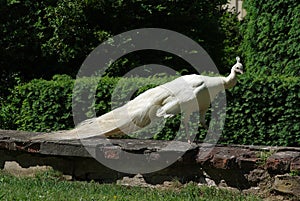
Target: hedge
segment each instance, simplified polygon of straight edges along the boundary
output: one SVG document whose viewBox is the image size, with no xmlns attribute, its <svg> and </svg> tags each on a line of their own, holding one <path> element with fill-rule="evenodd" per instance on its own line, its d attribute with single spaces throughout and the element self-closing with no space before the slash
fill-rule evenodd
<svg viewBox="0 0 300 201">
<path fill-rule="evenodd" d="M 300 132 L 299 77 L 293 77 L 276 76 L 268 77 L 252 77 L 249 75 L 240 76 L 239 82 L 234 88 L 227 91 L 227 106 L 225 126 L 219 143 L 234 144 L 244 144 L 290 146 L 300 146 Z M 72 115 L 72 96 L 74 81 L 70 76 L 54 76 L 52 80 L 48 81 L 40 79 L 33 80 L 26 84 L 16 86 L 1 108 L 0 123 L 0 128 L 5 129 L 14 129 L 32 131 L 50 131 L 66 129 L 70 129 L 74 127 Z M 89 90 L 91 82 L 97 81 L 96 101 L 90 108 L 80 111 L 84 113 L 86 118 L 93 117 L 92 110 L 94 107 L 98 116 L 111 110 L 112 105 L 115 106 L 121 105 L 147 89 L 168 81 L 173 78 L 167 77 L 135 78 L 122 79 L 118 78 L 103 77 L 99 80 L 84 79 L 79 82 L 84 84 L 77 85 L 82 89 Z M 164 139 L 168 140 L 173 139 L 180 122 L 180 114 L 177 117 L 169 119 L 162 131 L 155 135 L 153 139 Z M 205 131 L 199 126 L 199 132 L 198 137 L 201 141 L 205 135 Z M 80 96 L 76 96 L 75 101 L 77 104 L 83 101 Z M 88 98 L 95 98 L 92 95 Z"/>
<path fill-rule="evenodd" d="M 71 101 L 72 96 L 73 80 L 68 76 L 54 76 L 51 81 L 40 79 L 35 79 L 28 83 L 18 85 L 11 91 L 11 95 L 7 97 L 6 102 L 2 103 L 0 117 L 0 126 L 4 129 L 14 129 L 30 131 L 39 131 L 43 132 L 48 131 L 68 128 L 73 127 L 73 123 L 71 115 L 72 102 Z"/>
<path fill-rule="evenodd" d="M 232 89 L 228 91 L 227 116 L 223 136 L 224 137 L 223 141 L 227 143 L 264 145 L 291 146 L 300 146 L 300 104 L 299 77 L 270 76 L 260 77 L 253 77 L 249 74 L 248 76 L 241 77 L 238 84 Z"/>
<path fill-rule="evenodd" d="M 243 2 L 243 5 L 247 12 L 241 31 L 244 38 L 242 41 L 242 46 L 241 50 L 245 56 L 245 63 L 249 71 L 254 74 L 266 75 L 282 74 L 292 76 L 300 76 L 300 47 L 299 43 L 300 35 L 300 25 L 299 21 L 300 17 L 300 5 L 298 1 L 294 0 L 279 0 L 275 1 L 263 0 L 248 0 Z"/>
</svg>

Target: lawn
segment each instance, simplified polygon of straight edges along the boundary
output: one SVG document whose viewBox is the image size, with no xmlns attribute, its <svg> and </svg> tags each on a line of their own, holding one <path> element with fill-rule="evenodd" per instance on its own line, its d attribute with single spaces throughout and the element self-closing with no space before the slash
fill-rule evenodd
<svg viewBox="0 0 300 201">
<path fill-rule="evenodd" d="M 42 200 L 44 201 L 51 200 L 55 201 L 60 200 L 94 200 L 105 201 L 107 200 L 112 201 L 116 200 L 123 201 L 127 200 L 130 201 L 146 201 L 151 200 L 169 201 L 173 200 L 180 201 L 198 200 L 200 201 L 204 200 L 215 201 L 220 200 L 227 201 L 262 200 L 257 197 L 251 196 L 247 196 L 223 190 L 219 190 L 215 188 L 203 187 L 199 187 L 195 184 L 189 184 L 180 190 L 176 189 L 162 190 L 149 188 L 133 187 L 127 187 L 114 184 L 101 184 L 96 182 L 68 181 L 63 180 L 61 176 L 57 172 L 51 171 L 37 174 L 35 177 L 23 177 L 21 178 L 10 175 L 0 170 L 0 200 L 23 200 L 21 201 L 30 200 Z"/>
</svg>

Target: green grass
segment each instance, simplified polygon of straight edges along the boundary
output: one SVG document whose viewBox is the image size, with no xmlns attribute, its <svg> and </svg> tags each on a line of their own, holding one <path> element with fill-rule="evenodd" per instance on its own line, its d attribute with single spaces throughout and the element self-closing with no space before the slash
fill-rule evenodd
<svg viewBox="0 0 300 201">
<path fill-rule="evenodd" d="M 33 178 L 27 177 L 20 178 L 9 175 L 3 172 L 0 172 L 0 200 L 23 200 L 21 201 L 30 200 L 41 200 L 45 201 L 52 200 L 54 201 L 59 200 L 84 200 L 115 201 L 113 200 L 122 201 L 146 201 L 150 200 L 171 201 L 171 200 L 178 201 L 204 200 L 215 201 L 219 200 L 228 201 L 260 200 L 259 198 L 252 196 L 247 196 L 223 190 L 219 190 L 215 188 L 202 187 L 200 188 L 194 184 L 190 184 L 180 190 L 176 189 L 168 190 L 163 190 L 135 187 L 126 187 L 114 184 L 101 184 L 94 182 L 64 181 L 55 171 L 51 171 L 42 173 Z"/>
</svg>

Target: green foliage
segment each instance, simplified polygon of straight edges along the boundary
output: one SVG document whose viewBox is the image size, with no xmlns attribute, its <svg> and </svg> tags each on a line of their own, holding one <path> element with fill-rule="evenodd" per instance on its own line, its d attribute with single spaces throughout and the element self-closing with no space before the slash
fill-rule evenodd
<svg viewBox="0 0 300 201">
<path fill-rule="evenodd" d="M 0 25 L 1 29 L 0 36 L 0 64 L 6 70 L 12 72 L 21 72 L 21 75 L 29 79 L 37 77 L 42 77 L 51 78 L 53 74 L 59 73 L 67 73 L 74 76 L 77 69 L 92 49 L 100 43 L 107 39 L 109 35 L 107 31 L 98 28 L 99 26 L 92 25 L 86 14 L 90 11 L 85 1 L 56 0 L 52 1 L 45 0 L 41 1 L 29 1 L 0 1 L 0 14 L 1 12 Z"/>
<path fill-rule="evenodd" d="M 300 114 L 300 104 L 299 100 L 300 96 L 299 89 L 299 77 L 270 76 L 258 77 L 252 77 L 250 74 L 243 76 L 235 87 L 228 92 L 227 101 L 228 99 L 226 121 L 223 136 L 224 138 L 222 142 L 238 144 L 274 145 L 283 146 L 300 146 L 300 128 L 299 124 Z"/>
<path fill-rule="evenodd" d="M 209 1 L 211 0 L 193 1 L 162 0 L 156 1 L 141 1 L 133 0 L 125 1 L 63 0 L 21 1 L 12 0 L 0 2 L 1 23 L 0 42 L 0 65 L 5 69 L 12 72 L 21 72 L 21 75 L 28 79 L 43 77 L 49 79 L 55 74 L 68 74 L 75 77 L 77 71 L 89 52 L 111 36 L 134 29 L 148 27 L 155 27 L 173 30 L 186 35 L 200 44 L 209 54 L 223 73 L 228 71 L 225 57 L 232 52 L 236 55 L 235 51 L 236 41 L 235 36 L 237 24 L 234 16 L 230 16 L 219 7 L 227 2 L 227 0 Z M 119 76 L 124 75 L 124 70 L 129 70 L 138 65 L 152 63 L 164 64 L 172 67 L 177 70 L 188 69 L 189 65 L 176 56 L 161 52 L 154 52 L 149 49 L 135 55 L 127 55 L 110 68 L 108 70 L 108 75 Z M 230 42 L 232 37 L 234 42 Z"/>
<path fill-rule="evenodd" d="M 276 151 L 274 150 L 269 150 L 265 151 L 260 151 L 256 153 L 256 155 L 259 159 L 258 165 L 259 163 L 259 165 L 264 167 L 266 164 L 269 157 L 276 153 Z"/>
<path fill-rule="evenodd" d="M 245 22 L 242 28 L 244 38 L 242 46 L 242 51 L 244 54 L 247 68 L 251 73 L 261 75 L 283 74 L 293 76 L 300 76 L 300 47 L 299 43 L 300 35 L 300 25 L 299 21 L 300 15 L 300 4 L 294 0 L 279 0 L 275 2 L 264 0 L 251 0 L 243 2 L 247 12 Z"/>
<path fill-rule="evenodd" d="M 82 116 L 83 119 L 95 117 L 95 115 L 100 115 L 105 113 L 111 110 L 111 94 L 112 94 L 116 84 L 119 79 L 117 78 L 113 78 L 103 77 L 99 79 L 96 77 L 92 78 L 85 78 L 77 79 L 73 91 L 73 103 L 72 103 L 74 107 L 73 112 L 75 116 Z"/>
<path fill-rule="evenodd" d="M 299 176 L 300 176 L 300 171 L 298 170 L 292 170 L 289 174 L 292 176 L 296 176 L 294 177 Z"/>
<path fill-rule="evenodd" d="M 62 0 L 64 1 L 59 1 L 55 4 L 44 7 L 45 17 L 48 21 L 37 21 L 36 26 L 40 31 L 40 37 L 44 40 L 41 46 L 42 51 L 45 56 L 53 56 L 60 62 L 68 63 L 73 60 L 84 59 L 88 54 L 94 48 L 97 43 L 101 42 L 108 38 L 109 34 L 102 30 L 98 30 L 94 27 L 90 26 L 89 22 L 86 15 L 87 9 L 87 5 L 85 1 L 77 0 Z"/>
<path fill-rule="evenodd" d="M 17 73 L 12 73 L 6 72 L 4 69 L 0 75 L 0 104 L 2 103 L 9 94 L 11 89 L 12 88 L 16 85 L 21 83 L 22 81 L 22 80 Z"/>
<path fill-rule="evenodd" d="M 49 81 L 40 79 L 36 79 L 26 84 L 19 85 L 14 88 L 11 94 L 1 108 L 1 118 L 2 120 L 0 124 L 2 128 L 9 129 L 16 129 L 32 131 L 48 131 L 60 129 L 66 129 L 72 127 L 73 123 L 71 115 L 71 104 L 73 81 L 69 76 L 54 76 L 53 80 Z"/>
</svg>

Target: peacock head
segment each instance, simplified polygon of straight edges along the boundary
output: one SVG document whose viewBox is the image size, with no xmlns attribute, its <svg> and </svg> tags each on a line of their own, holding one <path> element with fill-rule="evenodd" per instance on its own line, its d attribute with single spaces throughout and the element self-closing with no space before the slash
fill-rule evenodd
<svg viewBox="0 0 300 201">
<path fill-rule="evenodd" d="M 241 64 L 240 61 L 240 57 L 237 56 L 236 58 L 237 62 L 232 68 L 233 71 L 237 73 L 243 74 L 244 73 L 243 68 L 242 62 Z"/>
</svg>

